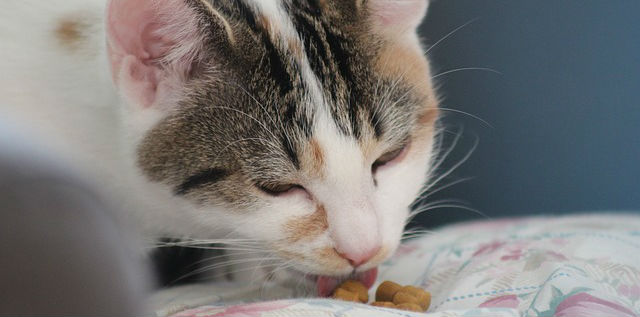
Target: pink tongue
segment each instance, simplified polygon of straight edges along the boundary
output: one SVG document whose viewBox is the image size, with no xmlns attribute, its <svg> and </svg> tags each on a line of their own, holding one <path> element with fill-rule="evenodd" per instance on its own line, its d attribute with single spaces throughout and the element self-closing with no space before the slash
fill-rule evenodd
<svg viewBox="0 0 640 317">
<path fill-rule="evenodd" d="M 327 297 L 331 295 L 340 282 L 344 280 L 333 277 L 327 276 L 318 276 L 317 281 L 317 290 L 318 296 L 323 297 Z M 370 288 L 374 284 L 377 277 L 378 269 L 374 268 L 369 270 L 355 275 L 349 278 L 357 280 L 364 284 L 365 287 Z"/>
<path fill-rule="evenodd" d="M 318 276 L 317 281 L 317 295 L 320 297 L 329 297 L 338 284 L 338 279 L 332 277 L 326 276 Z"/>
</svg>

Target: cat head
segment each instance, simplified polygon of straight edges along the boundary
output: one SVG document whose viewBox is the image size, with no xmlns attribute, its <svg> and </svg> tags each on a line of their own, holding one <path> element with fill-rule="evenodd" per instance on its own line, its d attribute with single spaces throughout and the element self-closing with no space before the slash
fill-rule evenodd
<svg viewBox="0 0 640 317">
<path fill-rule="evenodd" d="M 437 97 L 431 85 L 429 66 L 415 31 L 427 9 L 427 0 L 353 0 L 345 1 L 311 0 L 246 1 L 234 0 L 111 0 L 108 7 L 107 26 L 108 49 L 114 81 L 128 106 L 125 114 L 133 130 L 138 168 L 150 182 L 162 185 L 177 200 L 187 201 L 194 211 L 186 215 L 214 228 L 229 227 L 236 235 L 264 242 L 265 249 L 277 257 L 288 260 L 295 269 L 310 274 L 337 276 L 370 270 L 393 253 L 400 240 L 410 208 L 428 177 L 437 115 Z"/>
</svg>

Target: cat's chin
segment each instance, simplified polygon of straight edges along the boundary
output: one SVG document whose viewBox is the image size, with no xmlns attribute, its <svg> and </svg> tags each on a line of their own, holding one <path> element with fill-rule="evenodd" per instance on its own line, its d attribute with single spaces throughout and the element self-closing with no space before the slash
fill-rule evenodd
<svg viewBox="0 0 640 317">
<path fill-rule="evenodd" d="M 343 276 L 333 276 L 308 274 L 292 269 L 288 273 L 287 280 L 293 287 L 294 283 L 298 287 L 305 283 L 307 291 L 314 292 L 317 297 L 329 297 L 338 285 L 347 280 L 356 280 L 361 282 L 366 287 L 370 289 L 375 282 L 377 277 L 378 271 L 377 267 L 365 271 Z"/>
<path fill-rule="evenodd" d="M 344 277 L 323 276 L 321 275 L 316 277 L 316 287 L 317 295 L 321 297 L 327 297 L 331 295 L 337 286 L 341 284 L 344 280 L 356 280 L 361 282 L 365 287 L 370 288 L 372 287 L 376 280 L 378 272 L 378 268 L 373 268 L 363 272 L 357 273 Z"/>
</svg>

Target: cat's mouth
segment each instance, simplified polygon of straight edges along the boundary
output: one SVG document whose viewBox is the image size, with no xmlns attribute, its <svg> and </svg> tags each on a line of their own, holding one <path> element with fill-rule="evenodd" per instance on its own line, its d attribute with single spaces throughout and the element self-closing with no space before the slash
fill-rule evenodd
<svg viewBox="0 0 640 317">
<path fill-rule="evenodd" d="M 377 277 L 378 271 L 377 267 L 366 271 L 357 273 L 344 277 L 326 276 L 322 275 L 314 276 L 309 276 L 309 278 L 315 278 L 317 294 L 320 297 L 326 297 L 330 296 L 337 287 L 339 285 L 346 280 L 356 280 L 361 282 L 365 287 L 370 288 L 375 282 Z"/>
</svg>

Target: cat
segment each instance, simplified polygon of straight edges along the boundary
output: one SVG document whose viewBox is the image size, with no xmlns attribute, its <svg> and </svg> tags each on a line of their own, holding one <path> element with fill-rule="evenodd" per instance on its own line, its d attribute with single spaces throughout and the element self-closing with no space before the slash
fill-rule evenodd
<svg viewBox="0 0 640 317">
<path fill-rule="evenodd" d="M 399 244 L 412 204 L 429 178 L 435 154 L 434 147 L 438 114 L 438 97 L 431 82 L 430 67 L 416 30 L 427 12 L 428 0 L 5 0 L 0 3 L 0 97 L 0 116 L 27 125 L 35 136 L 47 141 L 52 149 L 67 156 L 120 201 L 128 220 L 149 237 L 175 237 L 235 243 L 237 249 L 279 268 L 287 279 L 303 279 L 315 286 L 317 295 L 327 296 L 340 278 L 350 276 L 362 280 L 369 288 L 375 279 L 377 266 L 392 255 Z"/>
</svg>

